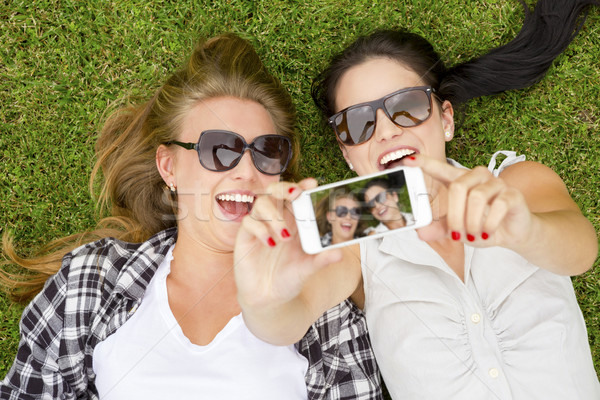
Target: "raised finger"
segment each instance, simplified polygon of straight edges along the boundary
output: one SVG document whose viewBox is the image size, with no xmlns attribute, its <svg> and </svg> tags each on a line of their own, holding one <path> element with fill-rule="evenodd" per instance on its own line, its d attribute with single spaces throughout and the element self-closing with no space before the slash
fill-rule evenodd
<svg viewBox="0 0 600 400">
<path fill-rule="evenodd" d="M 298 197 L 303 190 L 311 189 L 317 186 L 316 180 L 312 178 L 304 179 L 297 183 L 289 182 L 277 182 L 272 184 L 267 187 L 266 194 L 270 195 L 279 200 L 291 201 Z"/>
<path fill-rule="evenodd" d="M 484 231 L 490 235 L 494 234 L 501 226 L 505 221 L 511 209 L 512 209 L 517 205 L 525 202 L 521 192 L 513 188 L 508 188 L 496 197 L 496 198 L 491 205 L 488 216 L 483 227 Z M 521 215 L 518 219 L 520 223 L 527 224 L 527 218 Z"/>
<path fill-rule="evenodd" d="M 467 210 L 472 213 L 468 200 L 473 189 L 489 180 L 492 176 L 486 168 L 482 167 L 477 167 L 472 170 L 465 170 L 465 173 L 456 179 L 449 185 L 448 192 L 448 205 L 447 218 L 448 228 L 455 239 L 464 235 L 468 240 L 472 240 L 467 228 Z M 474 201 L 475 205 L 474 210 L 480 214 L 474 214 L 474 218 L 481 218 L 483 210 L 485 206 L 485 201 L 478 200 Z M 475 198 L 482 197 L 481 195 L 476 195 Z"/>
<path fill-rule="evenodd" d="M 289 226 L 293 218 L 285 218 L 285 215 L 290 213 L 285 209 L 283 201 L 277 201 L 273 198 L 269 196 L 259 196 L 255 201 L 250 215 L 251 219 L 258 221 L 267 227 L 275 237 L 273 239 L 279 238 L 277 239 L 285 240 L 291 237 L 292 232 Z"/>
<path fill-rule="evenodd" d="M 415 156 L 404 158 L 404 165 L 412 167 L 419 167 L 428 175 L 446 184 L 449 184 L 468 172 L 468 169 L 455 167 L 447 163 L 430 157 L 425 155 L 420 154 Z"/>
<path fill-rule="evenodd" d="M 242 219 L 242 225 L 238 233 L 237 240 L 243 243 L 250 243 L 254 239 L 261 243 L 270 247 L 274 247 L 277 242 L 269 226 L 268 225 L 249 216 L 247 216 Z"/>
<path fill-rule="evenodd" d="M 492 176 L 492 178 L 472 188 L 468 194 L 466 216 L 466 233 L 469 240 L 481 236 L 482 233 L 485 232 L 484 225 L 487 219 L 490 206 L 498 194 L 502 192 L 505 188 L 503 181 Z"/>
</svg>

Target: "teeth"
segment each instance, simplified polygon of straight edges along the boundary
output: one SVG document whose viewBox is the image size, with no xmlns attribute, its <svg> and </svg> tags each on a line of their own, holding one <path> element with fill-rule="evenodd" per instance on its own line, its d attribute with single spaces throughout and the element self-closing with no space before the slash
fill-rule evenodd
<svg viewBox="0 0 600 400">
<path fill-rule="evenodd" d="M 254 199 L 254 196 L 245 194 L 243 195 L 238 193 L 236 194 L 225 194 L 219 195 L 218 194 L 217 199 L 221 201 L 230 201 L 248 203 L 253 203 Z"/>
<path fill-rule="evenodd" d="M 408 149 L 401 149 L 396 151 L 395 151 L 385 155 L 380 161 L 380 165 L 385 165 L 391 161 L 399 159 L 408 155 L 416 153 L 415 152 L 415 151 Z"/>
</svg>

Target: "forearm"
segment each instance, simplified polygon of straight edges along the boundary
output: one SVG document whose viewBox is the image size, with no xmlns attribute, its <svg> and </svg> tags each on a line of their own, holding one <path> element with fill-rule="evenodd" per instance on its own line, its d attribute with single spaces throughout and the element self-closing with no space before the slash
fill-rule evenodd
<svg viewBox="0 0 600 400">
<path fill-rule="evenodd" d="M 532 263 L 540 267 L 561 275 L 576 275 L 584 273 L 593 266 L 598 254 L 598 243 L 597 236 L 592 224 L 577 210 L 560 210 L 541 213 L 533 213 L 529 233 L 525 239 L 509 247 L 524 257 Z"/>
<path fill-rule="evenodd" d="M 297 342 L 304 336 L 311 325 L 320 315 L 311 311 L 308 305 L 299 297 L 284 304 L 276 305 L 271 304 L 267 305 L 255 303 L 239 301 L 241 307 L 244 320 L 249 330 L 256 336 L 262 340 L 275 345 L 289 345 Z"/>
</svg>

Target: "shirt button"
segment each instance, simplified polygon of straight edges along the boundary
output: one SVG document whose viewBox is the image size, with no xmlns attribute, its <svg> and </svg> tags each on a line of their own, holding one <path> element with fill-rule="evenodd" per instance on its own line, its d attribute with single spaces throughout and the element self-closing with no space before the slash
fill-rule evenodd
<svg viewBox="0 0 600 400">
<path fill-rule="evenodd" d="M 497 378 L 499 376 L 499 372 L 498 369 L 494 368 L 491 368 L 488 372 L 491 378 Z"/>
<path fill-rule="evenodd" d="M 475 324 L 479 323 L 481 319 L 480 315 L 477 313 L 475 313 L 471 315 L 471 321 Z"/>
</svg>

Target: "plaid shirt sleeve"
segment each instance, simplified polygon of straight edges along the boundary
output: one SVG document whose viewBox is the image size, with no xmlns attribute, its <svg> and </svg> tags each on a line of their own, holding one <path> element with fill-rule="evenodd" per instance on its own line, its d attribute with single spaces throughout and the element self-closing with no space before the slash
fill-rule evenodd
<svg viewBox="0 0 600 400">
<path fill-rule="evenodd" d="M 299 352 L 309 360 L 309 368 L 306 376 L 309 400 L 378 400 L 383 399 L 381 378 L 368 334 L 364 313 L 348 299 L 337 306 L 330 309 L 311 327 L 305 336 L 297 345 Z"/>
<path fill-rule="evenodd" d="M 48 280 L 43 290 L 29 305 L 24 312 L 20 323 L 21 337 L 19 347 L 15 360 L 9 372 L 0 386 L 0 398 L 8 400 L 19 399 L 76 399 L 76 394 L 61 370 L 60 344 L 64 329 L 64 312 L 66 300 L 69 257 L 67 256 L 63 262 L 63 268 Z"/>
<path fill-rule="evenodd" d="M 84 245 L 65 256 L 60 270 L 46 282 L 44 288 L 25 309 L 20 323 L 21 337 L 15 361 L 5 378 L 0 384 L 0 400 L 97 399 L 92 361 L 94 347 L 123 324 L 140 302 L 146 287 L 167 250 L 175 242 L 176 230 L 172 229 L 160 232 L 142 244 L 125 243 L 109 238 Z"/>
</svg>

